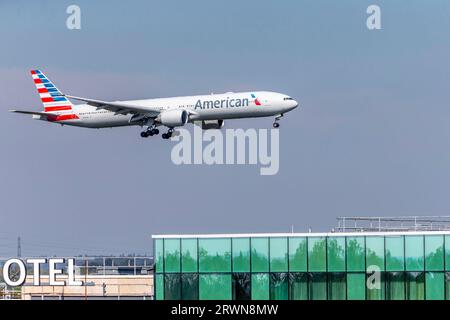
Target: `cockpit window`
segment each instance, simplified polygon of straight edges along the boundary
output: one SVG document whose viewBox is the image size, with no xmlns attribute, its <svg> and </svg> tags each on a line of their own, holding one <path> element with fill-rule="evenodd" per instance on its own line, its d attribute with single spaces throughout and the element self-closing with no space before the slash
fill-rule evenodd
<svg viewBox="0 0 450 320">
<path fill-rule="evenodd" d="M 294 100 L 294 99 L 290 97 L 286 97 L 285 96 L 284 101 L 289 100 Z"/>
</svg>

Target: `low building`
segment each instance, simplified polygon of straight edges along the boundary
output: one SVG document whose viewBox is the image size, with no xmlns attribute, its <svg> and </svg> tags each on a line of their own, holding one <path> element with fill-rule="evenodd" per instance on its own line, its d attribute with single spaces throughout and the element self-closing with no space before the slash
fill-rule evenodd
<svg viewBox="0 0 450 320">
<path fill-rule="evenodd" d="M 248 300 L 252 299 L 291 300 L 438 300 L 450 299 L 450 231 L 426 231 L 414 230 L 385 231 L 382 227 L 377 231 L 358 230 L 324 233 L 223 234 L 211 235 L 154 235 L 155 279 L 155 298 L 159 300 L 185 299 L 196 300 L 220 299 L 225 300 Z"/>
<path fill-rule="evenodd" d="M 48 285 L 48 276 L 41 277 L 42 282 L 40 286 L 33 286 L 33 276 L 27 276 L 26 282 L 21 288 L 21 299 L 26 300 L 123 300 L 130 299 L 134 300 L 149 299 L 153 299 L 153 275 L 98 275 L 76 276 L 76 280 L 84 280 L 86 285 L 80 286 L 52 286 Z M 67 281 L 67 276 L 57 276 L 57 280 L 63 280 Z"/>
<path fill-rule="evenodd" d="M 27 273 L 25 282 L 21 287 L 10 288 L 4 283 L 1 275 L 4 262 L 9 258 L 0 258 L 0 299 L 15 299 L 19 298 L 27 300 L 41 300 L 56 299 L 60 300 L 85 299 L 153 299 L 153 257 L 139 257 L 83 256 L 85 257 L 65 257 L 66 261 L 69 258 L 74 259 L 75 265 L 75 280 L 80 280 L 84 282 L 84 286 L 73 286 L 69 285 L 61 286 L 53 286 L 49 285 L 49 271 L 45 263 L 40 271 L 40 286 L 34 286 L 33 283 L 34 278 L 32 265 L 26 263 Z M 67 269 L 62 274 L 56 276 L 56 281 L 64 281 L 68 283 Z M 10 274 L 14 274 L 15 270 L 10 270 Z M 65 264 L 58 267 L 65 269 Z M 20 258 L 25 262 L 28 258 Z"/>
</svg>

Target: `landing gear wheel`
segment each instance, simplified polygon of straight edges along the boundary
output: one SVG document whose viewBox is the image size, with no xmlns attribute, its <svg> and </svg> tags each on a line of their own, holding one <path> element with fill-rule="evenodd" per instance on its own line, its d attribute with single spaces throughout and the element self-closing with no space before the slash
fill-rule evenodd
<svg viewBox="0 0 450 320">
<path fill-rule="evenodd" d="M 273 128 L 279 128 L 280 124 L 278 122 L 274 122 L 273 124 Z"/>
<path fill-rule="evenodd" d="M 141 132 L 141 137 L 147 137 L 159 134 L 159 130 L 157 129 L 155 125 L 154 125 L 147 127 L 147 129 L 146 130 Z"/>
<path fill-rule="evenodd" d="M 173 128 L 169 128 L 169 129 L 167 133 L 163 133 L 162 136 L 163 139 L 167 139 L 171 138 L 174 131 L 174 129 Z"/>
</svg>

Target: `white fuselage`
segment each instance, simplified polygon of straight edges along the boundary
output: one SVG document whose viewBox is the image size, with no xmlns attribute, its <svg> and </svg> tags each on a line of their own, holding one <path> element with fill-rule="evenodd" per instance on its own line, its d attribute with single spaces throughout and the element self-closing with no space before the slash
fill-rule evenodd
<svg viewBox="0 0 450 320">
<path fill-rule="evenodd" d="M 283 94 L 265 91 L 258 91 L 256 92 L 249 92 L 231 93 L 163 98 L 139 100 L 121 101 L 121 102 L 154 109 L 158 109 L 162 113 L 169 110 L 180 109 L 185 110 L 189 112 L 189 122 L 204 120 L 218 120 L 242 118 L 263 117 L 281 115 L 297 107 L 297 102 L 288 96 Z M 133 114 L 118 114 L 112 111 L 96 107 L 86 104 L 73 105 L 73 110 L 57 112 L 62 116 L 60 120 L 52 121 L 61 124 L 92 128 L 99 128 L 123 126 L 136 125 L 143 125 L 132 121 Z M 75 116 L 71 117 L 63 117 L 70 114 Z"/>
</svg>

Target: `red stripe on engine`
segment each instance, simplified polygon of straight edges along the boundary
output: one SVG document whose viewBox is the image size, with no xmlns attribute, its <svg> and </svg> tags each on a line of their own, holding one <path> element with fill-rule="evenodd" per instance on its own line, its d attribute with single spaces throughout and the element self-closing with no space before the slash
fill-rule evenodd
<svg viewBox="0 0 450 320">
<path fill-rule="evenodd" d="M 60 111 L 66 110 L 70 110 L 73 108 L 70 106 L 53 106 L 51 107 L 45 107 L 44 110 L 45 112 Z"/>
</svg>

